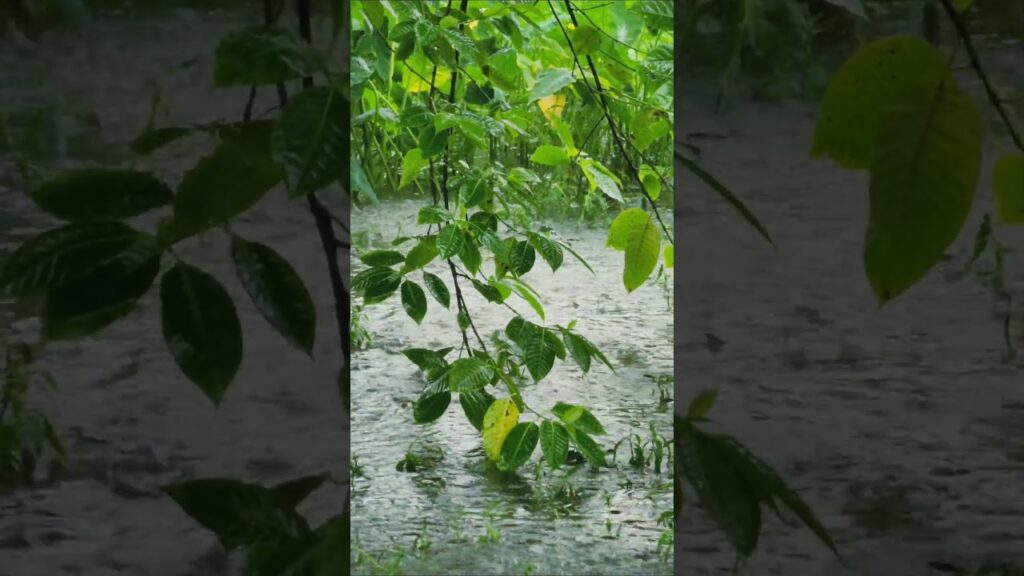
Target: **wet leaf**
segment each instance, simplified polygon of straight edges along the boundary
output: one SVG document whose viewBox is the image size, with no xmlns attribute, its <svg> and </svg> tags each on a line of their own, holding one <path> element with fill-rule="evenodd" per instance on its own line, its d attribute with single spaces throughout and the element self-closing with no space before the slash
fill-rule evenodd
<svg viewBox="0 0 1024 576">
<path fill-rule="evenodd" d="M 216 404 L 220 403 L 242 360 L 242 336 L 240 323 L 231 298 L 217 280 L 208 274 L 184 262 L 179 262 L 163 275 L 160 292 L 162 327 L 165 342 L 178 367 L 194 383 Z"/>
<path fill-rule="evenodd" d="M 144 213 L 158 207 L 170 204 L 173 196 L 168 186 L 151 174 L 134 170 L 99 168 L 89 168 L 65 172 L 43 182 L 31 191 L 32 200 L 42 209 L 64 220 L 76 222 L 107 220 L 121 220 Z"/>
<path fill-rule="evenodd" d="M 311 296 L 301 278 L 289 262 L 269 247 L 234 236 L 232 242 L 232 255 L 239 280 L 260 314 L 290 343 L 312 357 L 316 328 L 316 310 Z"/>
</svg>

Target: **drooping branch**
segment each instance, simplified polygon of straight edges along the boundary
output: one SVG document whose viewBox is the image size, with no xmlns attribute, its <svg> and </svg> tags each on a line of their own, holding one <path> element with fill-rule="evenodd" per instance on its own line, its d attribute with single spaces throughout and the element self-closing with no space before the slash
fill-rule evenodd
<svg viewBox="0 0 1024 576">
<path fill-rule="evenodd" d="M 950 0 L 940 0 L 943 6 L 967 52 L 971 65 L 982 82 L 989 100 L 999 115 L 1015 145 L 1020 151 L 1024 152 L 1024 142 L 1011 121 L 1003 103 L 994 88 L 987 74 L 984 70 L 965 24 L 963 20 Z"/>
<path fill-rule="evenodd" d="M 574 62 L 580 73 L 585 86 L 598 97 L 598 101 L 611 131 L 613 140 L 627 165 L 631 174 L 638 184 L 641 192 L 649 203 L 669 243 L 674 244 L 673 236 L 665 224 L 656 203 L 651 197 L 644 186 L 637 169 L 627 151 L 609 108 L 596 66 L 590 55 L 586 55 L 586 60 L 595 84 L 596 88 L 590 86 L 578 54 L 571 39 L 551 1 L 546 0 L 555 20 L 562 32 L 573 56 Z M 578 22 L 571 4 L 569 0 L 565 0 L 565 5 L 573 25 L 578 27 Z"/>
</svg>

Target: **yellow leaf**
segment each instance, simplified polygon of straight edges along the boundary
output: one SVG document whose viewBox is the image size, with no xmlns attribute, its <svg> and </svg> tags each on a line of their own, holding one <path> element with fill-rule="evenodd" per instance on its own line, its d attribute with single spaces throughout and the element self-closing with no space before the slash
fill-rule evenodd
<svg viewBox="0 0 1024 576">
<path fill-rule="evenodd" d="M 552 116 L 561 117 L 565 107 L 566 99 L 565 95 L 554 94 L 549 96 L 538 99 L 537 103 L 545 117 L 551 122 Z"/>
<path fill-rule="evenodd" d="M 497 461 L 503 444 L 509 433 L 518 422 L 519 412 L 511 398 L 495 400 L 484 415 L 482 431 L 485 453 L 490 460 Z"/>
</svg>

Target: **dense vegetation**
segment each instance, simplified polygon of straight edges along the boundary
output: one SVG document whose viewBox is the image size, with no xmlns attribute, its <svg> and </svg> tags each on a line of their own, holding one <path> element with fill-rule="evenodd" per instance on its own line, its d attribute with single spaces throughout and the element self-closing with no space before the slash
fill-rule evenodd
<svg viewBox="0 0 1024 576">
<path fill-rule="evenodd" d="M 402 353 L 424 373 L 426 384 L 409 417 L 418 424 L 430 424 L 447 412 L 456 394 L 468 424 L 479 432 L 486 456 L 501 471 L 512 472 L 527 463 L 538 445 L 550 469 L 577 464 L 569 447 L 593 467 L 609 467 L 608 451 L 596 438 L 607 433 L 584 399 L 543 408 L 532 406 L 524 385 L 542 383 L 558 361 L 575 363 L 581 372 L 615 367 L 588 337 L 586 316 L 565 325 L 547 323 L 543 295 L 530 285 L 529 272 L 542 265 L 556 272 L 565 265 L 591 266 L 548 224 L 574 216 L 579 224 L 607 226 L 607 248 L 621 251 L 623 298 L 649 281 L 662 280 L 673 262 L 672 229 L 661 213 L 672 191 L 673 14 L 670 2 L 527 1 L 461 2 L 358 2 L 353 3 L 352 113 L 352 188 L 361 204 L 402 197 L 421 203 L 411 234 L 404 226 L 385 249 L 359 249 L 352 287 L 359 308 L 398 298 L 413 323 L 429 322 L 431 314 L 455 314 L 458 328 L 449 345 L 439 349 L 407 348 Z M 491 305 L 510 311 L 504 330 L 492 335 L 479 330 L 464 293 L 471 289 Z M 352 338 L 373 338 L 372 327 Z M 401 471 L 410 467 L 408 458 L 398 464 Z"/>
</svg>

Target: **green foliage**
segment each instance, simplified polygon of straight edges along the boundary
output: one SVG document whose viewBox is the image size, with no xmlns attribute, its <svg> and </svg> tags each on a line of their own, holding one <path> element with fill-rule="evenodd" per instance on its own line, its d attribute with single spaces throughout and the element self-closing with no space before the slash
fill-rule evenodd
<svg viewBox="0 0 1024 576">
<path fill-rule="evenodd" d="M 305 89 L 287 100 L 282 93 L 279 116 L 252 120 L 251 100 L 241 122 L 216 122 L 178 126 L 147 126 L 131 145 L 139 157 L 153 156 L 172 143 L 188 137 L 204 155 L 181 175 L 177 189 L 135 164 L 149 162 L 146 158 L 133 159 L 130 167 L 89 165 L 52 173 L 62 145 L 53 116 L 40 111 L 25 118 L 2 114 L 0 124 L 4 150 L 13 153 L 20 173 L 33 183 L 27 192 L 41 209 L 66 222 L 25 241 L 1 263 L 0 291 L 29 306 L 41 297 L 42 350 L 49 341 L 90 336 L 128 314 L 159 280 L 159 311 L 165 344 L 177 366 L 216 406 L 222 404 L 243 360 L 243 334 L 232 293 L 217 279 L 188 262 L 175 244 L 209 234 L 226 234 L 232 246 L 222 257 L 233 260 L 237 279 L 261 316 L 291 344 L 312 357 L 317 317 L 309 290 L 288 261 L 269 246 L 237 236 L 232 225 L 282 182 L 292 198 L 308 202 L 326 255 L 339 311 L 348 298 L 337 269 L 338 248 L 347 245 L 337 238 L 332 217 L 315 193 L 340 186 L 355 188 L 361 201 L 376 201 L 376 192 L 356 155 L 346 167 L 350 103 L 347 79 L 342 83 L 333 49 L 324 53 L 282 27 L 266 25 L 241 29 L 225 35 L 215 47 L 212 86 L 261 88 L 302 78 Z M 294 509 L 327 478 L 321 473 L 269 488 L 227 479 L 202 479 L 171 485 L 166 492 L 188 514 L 216 534 L 226 548 L 246 548 L 248 576 L 331 576 L 348 572 L 348 508 L 314 529 Z M 0 412 L 0 485 L 29 481 L 45 458 L 59 463 L 64 452 L 48 418 L 29 407 L 28 346 L 8 353 Z M 390 267 L 407 262 L 407 255 L 394 251 L 364 255 L 374 271 L 360 279 L 360 289 L 371 301 L 391 295 L 404 281 L 411 315 L 421 318 L 427 310 L 424 291 Z M 347 409 L 350 392 L 348 368 L 350 343 L 343 337 L 344 367 L 335 383 Z M 351 326 L 339 326 L 339 332 L 351 334 L 357 348 L 368 340 L 356 307 Z M 156 230 L 121 222 L 157 210 L 166 211 Z M 432 418 L 444 411 L 434 398 L 419 411 Z M 337 9 L 332 14 L 335 33 L 342 22 Z M 67 8 L 77 3 L 60 0 Z"/>
</svg>

